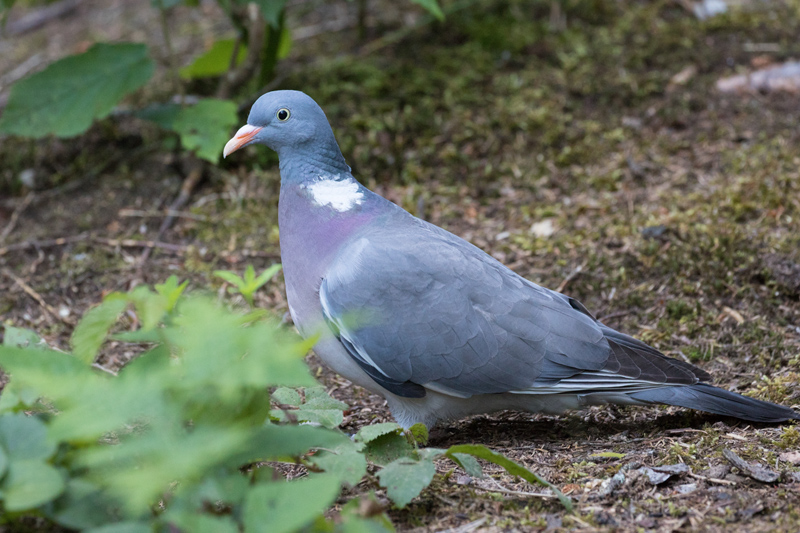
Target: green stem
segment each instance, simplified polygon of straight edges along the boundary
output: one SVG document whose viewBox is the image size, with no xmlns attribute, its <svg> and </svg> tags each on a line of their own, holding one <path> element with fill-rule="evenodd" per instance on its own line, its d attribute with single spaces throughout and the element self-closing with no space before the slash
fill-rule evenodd
<svg viewBox="0 0 800 533">
<path fill-rule="evenodd" d="M 267 29 L 268 33 L 264 43 L 262 58 L 262 62 L 258 80 L 258 88 L 264 87 L 274 78 L 276 69 L 281 41 L 281 37 L 285 26 L 285 9 L 281 11 L 278 20 L 278 25 L 274 27 L 268 25 Z"/>
</svg>

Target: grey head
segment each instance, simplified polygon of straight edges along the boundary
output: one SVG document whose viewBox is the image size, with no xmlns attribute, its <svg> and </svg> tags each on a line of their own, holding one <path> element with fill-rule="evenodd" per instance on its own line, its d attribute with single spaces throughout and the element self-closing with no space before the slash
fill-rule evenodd
<svg viewBox="0 0 800 533">
<path fill-rule="evenodd" d="M 246 125 L 240 128 L 234 136 L 225 146 L 223 153 L 224 157 L 235 151 L 251 144 L 263 144 L 277 152 L 280 159 L 282 179 L 290 178 L 303 169 L 313 168 L 334 173 L 349 173 L 350 169 L 345 162 L 324 111 L 314 100 L 303 92 L 290 90 L 281 90 L 267 93 L 261 96 L 252 107 Z"/>
</svg>

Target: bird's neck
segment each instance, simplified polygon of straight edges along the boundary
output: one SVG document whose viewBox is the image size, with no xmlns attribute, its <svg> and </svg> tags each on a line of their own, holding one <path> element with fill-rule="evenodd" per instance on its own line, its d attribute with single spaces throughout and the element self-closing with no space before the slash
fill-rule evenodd
<svg viewBox="0 0 800 533">
<path fill-rule="evenodd" d="M 347 164 L 335 140 L 314 146 L 312 150 L 304 146 L 289 146 L 279 149 L 280 171 L 282 184 L 294 183 L 299 184 L 327 175 L 334 176 L 350 176 L 351 169 Z"/>
</svg>

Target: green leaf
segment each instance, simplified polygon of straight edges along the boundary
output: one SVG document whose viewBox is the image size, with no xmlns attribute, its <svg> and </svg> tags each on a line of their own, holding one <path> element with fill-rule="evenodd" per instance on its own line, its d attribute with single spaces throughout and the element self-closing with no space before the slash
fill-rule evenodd
<svg viewBox="0 0 800 533">
<path fill-rule="evenodd" d="M 24 460 L 46 460 L 57 450 L 55 444 L 48 439 L 46 426 L 39 418 L 19 414 L 7 414 L 0 416 L 0 444 L 5 450 L 10 461 L 14 462 Z"/>
<path fill-rule="evenodd" d="M 315 387 L 308 387 L 304 389 L 305 399 L 304 408 L 315 409 L 333 409 L 341 411 L 348 409 L 350 407 L 345 403 L 331 397 L 323 386 L 317 386 Z"/>
<path fill-rule="evenodd" d="M 47 516 L 61 525 L 72 529 L 81 530 L 99 526 L 114 521 L 117 509 L 117 504 L 111 500 L 103 493 L 98 485 L 80 478 L 72 478 L 67 481 L 66 489 L 63 494 L 45 509 Z"/>
<path fill-rule="evenodd" d="M 0 445 L 0 478 L 1 480 L 6 471 L 8 467 L 8 457 L 3 447 Z"/>
<path fill-rule="evenodd" d="M 212 273 L 216 276 L 233 285 L 238 288 L 245 286 L 246 281 L 232 271 L 224 270 L 216 270 Z"/>
<path fill-rule="evenodd" d="M 23 328 L 19 328 L 11 326 L 5 326 L 4 333 L 3 345 L 13 347 L 34 347 L 39 344 L 46 345 L 39 335 L 33 331 Z"/>
<path fill-rule="evenodd" d="M 154 287 L 157 293 L 166 299 L 166 311 L 172 311 L 177 303 L 178 300 L 185 290 L 188 285 L 189 281 L 187 280 L 179 284 L 177 275 L 171 275 L 164 283 L 155 285 Z"/>
<path fill-rule="evenodd" d="M 173 124 L 173 129 L 178 133 L 185 148 L 195 152 L 197 156 L 215 164 L 221 155 L 221 148 L 227 142 L 231 129 L 238 121 L 236 104 L 230 101 L 215 99 L 205 99 L 193 106 L 181 109 Z"/>
<path fill-rule="evenodd" d="M 93 362 L 112 325 L 115 323 L 128 304 L 128 297 L 119 293 L 111 293 L 104 299 L 102 303 L 85 314 L 75 329 L 71 338 L 71 344 L 73 348 L 73 355 L 78 359 L 88 364 Z"/>
<path fill-rule="evenodd" d="M 387 494 L 397 507 L 403 508 L 426 487 L 430 484 L 436 472 L 433 462 L 428 460 L 416 461 L 406 458 L 401 458 L 385 466 L 378 474 L 381 486 L 387 488 Z"/>
<path fill-rule="evenodd" d="M 152 526 L 142 522 L 124 521 L 126 522 L 118 522 L 105 525 L 84 531 L 83 533 L 152 533 L 153 530 Z"/>
<path fill-rule="evenodd" d="M 469 454 L 457 453 L 450 454 L 450 458 L 455 462 L 469 475 L 474 478 L 479 478 L 483 477 L 483 471 L 481 466 L 477 459 Z"/>
<path fill-rule="evenodd" d="M 312 457 L 311 462 L 327 473 L 335 476 L 343 482 L 351 486 L 358 484 L 366 473 L 367 465 L 366 459 L 353 442 L 343 443 L 343 444 L 332 450 L 328 451 L 320 451 Z"/>
<path fill-rule="evenodd" d="M 625 453 L 607 452 L 598 452 L 600 453 L 595 453 L 591 455 L 591 457 L 604 458 L 620 459 L 625 457 Z"/>
<path fill-rule="evenodd" d="M 164 129 L 173 130 L 173 125 L 181 110 L 181 106 L 177 104 L 169 103 L 165 104 L 153 104 L 134 112 L 134 116 L 146 120 L 152 121 Z"/>
<path fill-rule="evenodd" d="M 256 289 L 261 287 L 274 277 L 281 269 L 282 265 L 278 263 L 272 265 L 260 274 L 255 280 Z"/>
<path fill-rule="evenodd" d="M 299 406 L 302 402 L 300 394 L 297 390 L 285 387 L 280 387 L 272 393 L 272 401 L 281 404 L 293 406 Z"/>
<path fill-rule="evenodd" d="M 434 16 L 440 21 L 444 20 L 445 17 L 443 12 L 437 1 L 438 0 L 411 0 L 412 2 L 417 4 L 421 6 Z"/>
<path fill-rule="evenodd" d="M 202 514 L 196 510 L 177 512 L 168 509 L 162 520 L 171 526 L 169 530 L 181 531 L 195 533 L 239 533 L 239 529 L 232 517 L 226 517 L 211 516 L 207 514 Z"/>
<path fill-rule="evenodd" d="M 6 107 L 0 120 L 0 132 L 33 138 L 41 138 L 51 133 L 62 138 L 80 134 L 88 129 L 93 120 L 105 117 L 123 97 L 144 85 L 153 73 L 154 63 L 148 56 L 146 45 L 130 43 L 110 44 L 98 43 L 82 54 L 69 56 L 52 64 L 40 72 L 32 75 L 14 84 Z"/>
<path fill-rule="evenodd" d="M 237 0 L 238 3 L 243 4 L 251 2 L 257 4 L 263 14 L 264 18 L 271 27 L 276 28 L 279 26 L 280 15 L 286 4 L 287 0 Z"/>
<path fill-rule="evenodd" d="M 374 463 L 381 465 L 386 465 L 398 459 L 412 456 L 415 451 L 414 447 L 409 443 L 405 435 L 394 433 L 389 433 L 380 436 L 372 440 L 366 445 L 365 452 L 369 460 Z"/>
<path fill-rule="evenodd" d="M 236 39 L 223 39 L 214 42 L 212 46 L 206 51 L 195 59 L 191 64 L 181 69 L 179 74 L 185 79 L 194 79 L 218 76 L 224 73 L 229 69 L 234 51 Z M 239 47 L 236 58 L 235 64 L 238 65 L 245 59 L 247 51 L 246 45 L 242 42 Z"/>
<path fill-rule="evenodd" d="M 377 424 L 362 427 L 356 434 L 355 439 L 360 442 L 368 443 L 376 439 L 381 436 L 391 433 L 399 434 L 402 430 L 402 427 L 395 423 L 381 423 Z"/>
<path fill-rule="evenodd" d="M 2 485 L 4 504 L 5 509 L 9 511 L 21 511 L 30 510 L 54 499 L 64 490 L 65 484 L 61 474 L 53 467 L 37 459 L 12 461 L 9 466 L 9 472 Z"/>
<path fill-rule="evenodd" d="M 147 331 L 154 329 L 160 322 L 163 318 L 168 308 L 168 302 L 166 298 L 160 294 L 154 292 L 145 286 L 139 286 L 129 293 L 129 298 L 134 304 L 135 309 L 141 324 L 142 330 Z"/>
<path fill-rule="evenodd" d="M 535 483 L 550 488 L 556 495 L 562 504 L 567 510 L 571 511 L 573 507 L 571 499 L 566 496 L 562 493 L 553 485 L 536 474 L 528 470 L 524 467 L 502 455 L 494 452 L 482 445 L 457 445 L 450 447 L 444 454 L 452 459 L 457 454 L 468 454 L 478 458 L 483 459 L 502 467 L 510 474 L 517 476 L 531 483 Z"/>
<path fill-rule="evenodd" d="M 244 530 L 255 532 L 286 533 L 293 532 L 309 524 L 326 509 L 336 498 L 340 491 L 340 482 L 336 476 L 315 476 L 315 477 L 299 481 L 266 483 L 257 485 L 250 491 L 246 498 L 243 511 Z"/>
</svg>

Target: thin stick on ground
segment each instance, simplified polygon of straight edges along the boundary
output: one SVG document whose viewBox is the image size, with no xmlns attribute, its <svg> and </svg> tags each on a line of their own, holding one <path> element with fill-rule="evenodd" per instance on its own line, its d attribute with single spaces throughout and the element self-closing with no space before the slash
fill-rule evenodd
<svg viewBox="0 0 800 533">
<path fill-rule="evenodd" d="M 6 268 L 2 268 L 0 271 L 4 275 L 15 282 L 21 289 L 38 303 L 53 318 L 71 326 L 75 325 L 72 321 L 59 314 L 59 312 L 45 301 L 43 297 L 22 279 Z"/>
<path fill-rule="evenodd" d="M 13 211 L 8 223 L 0 235 L 0 244 L 4 243 L 15 227 L 20 215 L 30 204 L 36 195 L 31 191 Z"/>
<path fill-rule="evenodd" d="M 201 162 L 195 160 L 195 163 L 187 176 L 184 180 L 179 195 L 167 210 L 167 214 L 159 228 L 154 242 L 158 241 L 166 231 L 170 228 L 176 217 L 170 213 L 179 212 L 188 202 L 194 189 L 201 179 L 203 175 L 203 166 Z M 156 246 L 146 248 L 139 258 L 138 263 L 139 276 L 141 277 L 141 271 L 143 266 L 149 258 L 152 251 Z"/>
</svg>

